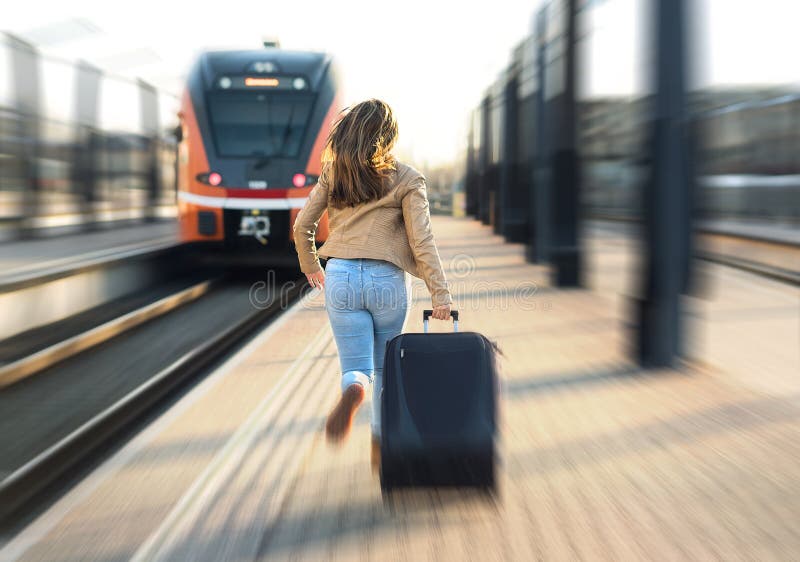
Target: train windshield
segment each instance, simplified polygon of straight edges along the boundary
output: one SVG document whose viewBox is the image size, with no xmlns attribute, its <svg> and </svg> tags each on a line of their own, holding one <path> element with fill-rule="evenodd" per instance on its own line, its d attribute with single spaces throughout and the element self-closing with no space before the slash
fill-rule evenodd
<svg viewBox="0 0 800 562">
<path fill-rule="evenodd" d="M 296 157 L 299 152 L 312 108 L 314 98 L 314 94 L 287 92 L 231 92 L 210 92 L 208 100 L 212 133 L 218 154 L 222 157 Z"/>
</svg>

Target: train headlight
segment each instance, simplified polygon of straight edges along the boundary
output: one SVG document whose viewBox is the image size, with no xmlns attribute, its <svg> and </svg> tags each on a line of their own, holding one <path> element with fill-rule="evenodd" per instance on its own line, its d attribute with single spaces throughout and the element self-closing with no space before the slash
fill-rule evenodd
<svg viewBox="0 0 800 562">
<path fill-rule="evenodd" d="M 215 186 L 220 186 L 223 181 L 221 174 L 217 172 L 206 172 L 197 174 L 196 179 L 199 182 L 208 185 Z"/>
<path fill-rule="evenodd" d="M 294 88 L 298 90 L 304 89 L 306 86 L 306 81 L 303 77 L 298 77 L 294 79 L 292 83 Z"/>
<path fill-rule="evenodd" d="M 218 83 L 220 88 L 225 89 L 226 89 L 230 88 L 232 84 L 232 80 L 228 77 L 224 76 L 220 78 Z"/>
<path fill-rule="evenodd" d="M 216 172 L 211 172 L 208 176 L 207 180 L 210 185 L 215 186 L 219 186 L 222 182 L 222 175 Z"/>
<path fill-rule="evenodd" d="M 250 67 L 251 70 L 258 73 L 270 73 L 274 72 L 278 69 L 275 64 L 269 61 L 255 61 Z"/>
<path fill-rule="evenodd" d="M 304 187 L 306 184 L 306 177 L 304 174 L 300 173 L 296 173 L 293 177 L 293 185 L 298 188 Z"/>
</svg>

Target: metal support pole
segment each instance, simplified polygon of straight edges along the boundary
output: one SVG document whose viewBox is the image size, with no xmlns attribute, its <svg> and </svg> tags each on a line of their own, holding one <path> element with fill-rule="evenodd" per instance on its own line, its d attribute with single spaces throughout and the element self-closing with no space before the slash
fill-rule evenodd
<svg viewBox="0 0 800 562">
<path fill-rule="evenodd" d="M 547 4 L 536 15 L 535 29 L 536 69 L 537 83 L 534 130 L 534 155 L 533 174 L 528 210 L 531 223 L 528 243 L 526 247 L 526 259 L 531 262 L 541 264 L 547 262 L 550 243 L 550 175 L 546 157 L 547 151 L 546 108 L 545 96 L 546 78 L 546 32 Z"/>
<path fill-rule="evenodd" d="M 146 220 L 154 220 L 156 216 L 156 208 L 161 191 L 161 181 L 159 161 L 160 135 L 160 125 L 158 99 L 158 93 L 154 86 L 140 79 L 138 82 L 140 94 L 140 107 L 141 129 L 142 133 L 147 139 L 148 159 L 145 172 L 147 194 L 146 213 Z"/>
<path fill-rule="evenodd" d="M 474 137 L 475 133 L 474 126 L 474 114 L 470 116 L 470 120 L 466 158 L 466 165 L 464 186 L 465 190 L 466 207 L 465 211 L 467 216 L 477 216 L 477 211 L 475 185 L 475 176 L 476 175 Z"/>
<path fill-rule="evenodd" d="M 685 0 L 656 0 L 653 20 L 656 68 L 651 121 L 651 176 L 644 190 L 644 236 L 645 262 L 642 297 L 638 307 L 638 340 L 637 359 L 643 366 L 656 368 L 673 366 L 682 352 L 684 327 L 681 311 L 681 293 L 686 289 L 689 277 L 691 200 L 690 155 L 688 139 L 686 85 Z"/>
<path fill-rule="evenodd" d="M 484 224 L 490 224 L 490 184 L 491 179 L 489 174 L 490 160 L 490 112 L 491 108 L 490 99 L 488 95 L 483 101 L 481 105 L 481 140 L 478 160 L 479 164 L 479 220 Z"/>
<path fill-rule="evenodd" d="M 553 106 L 553 110 L 547 112 L 553 119 L 549 132 L 554 144 L 549 154 L 549 163 L 552 175 L 552 245 L 549 252 L 554 286 L 562 287 L 578 287 L 581 283 L 581 256 L 578 233 L 579 187 L 579 162 L 576 145 L 576 26 L 577 0 L 562 0 L 560 8 L 563 12 L 554 20 L 564 26 L 557 30 L 558 35 L 554 40 L 560 42 L 560 48 L 553 46 L 555 53 L 549 69 L 556 73 L 563 70 L 563 82 L 554 84 L 554 96 L 548 105 Z"/>
<path fill-rule="evenodd" d="M 525 209 L 522 204 L 527 204 L 527 198 L 524 193 L 520 193 L 517 175 L 519 167 L 518 161 L 519 145 L 519 115 L 518 88 L 519 82 L 517 77 L 518 69 L 514 68 L 504 89 L 503 138 L 503 150 L 500 177 L 500 192 L 501 216 L 500 232 L 508 240 L 512 242 L 523 242 L 526 236 L 524 215 Z"/>
<path fill-rule="evenodd" d="M 95 226 L 95 204 L 100 198 L 97 192 L 98 183 L 99 121 L 99 101 L 102 70 L 84 61 L 79 61 L 76 67 L 75 121 L 77 127 L 74 146 L 71 172 L 74 191 L 79 195 L 85 220 L 84 225 L 88 230 Z"/>
</svg>

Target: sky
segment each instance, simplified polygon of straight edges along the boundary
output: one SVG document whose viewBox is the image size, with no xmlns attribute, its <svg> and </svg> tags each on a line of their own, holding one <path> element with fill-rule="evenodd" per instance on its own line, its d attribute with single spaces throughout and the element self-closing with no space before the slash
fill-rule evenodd
<svg viewBox="0 0 800 562">
<path fill-rule="evenodd" d="M 227 0 L 222 8 L 206 11 L 213 4 L 142 0 L 127 5 L 105 1 L 7 0 L 1 29 L 43 42 L 43 49 L 67 58 L 84 58 L 115 73 L 141 77 L 163 88 L 179 94 L 183 76 L 197 53 L 205 49 L 260 47 L 263 36 L 278 37 L 283 48 L 329 51 L 337 58 L 344 78 L 346 104 L 377 96 L 394 108 L 401 128 L 397 152 L 424 166 L 453 161 L 464 149 L 469 113 L 509 61 L 511 49 L 530 32 L 532 19 L 540 0 L 503 0 L 481 3 L 446 0 L 406 0 L 397 3 L 354 0 L 292 2 Z M 697 48 L 695 58 L 705 84 L 772 83 L 799 83 L 798 70 L 788 54 L 800 52 L 800 36 L 794 29 L 800 18 L 799 0 L 695 0 L 696 11 L 691 16 Z M 580 76 L 585 92 L 596 94 L 627 94 L 638 90 L 647 60 L 642 23 L 644 0 L 596 0 L 584 26 L 591 31 Z"/>
</svg>

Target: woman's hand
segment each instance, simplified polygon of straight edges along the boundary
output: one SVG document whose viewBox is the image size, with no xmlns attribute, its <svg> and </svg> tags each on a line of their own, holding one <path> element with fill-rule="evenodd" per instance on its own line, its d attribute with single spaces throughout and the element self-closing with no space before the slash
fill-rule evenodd
<svg viewBox="0 0 800 562">
<path fill-rule="evenodd" d="M 450 312 L 451 308 L 449 304 L 444 304 L 446 305 L 441 305 L 434 307 L 432 313 L 432 317 L 439 320 L 448 320 L 450 317 Z"/>
<path fill-rule="evenodd" d="M 320 289 L 324 289 L 324 281 L 325 277 L 324 270 L 320 269 L 319 271 L 312 273 L 307 273 L 306 275 L 309 285 Z"/>
</svg>

